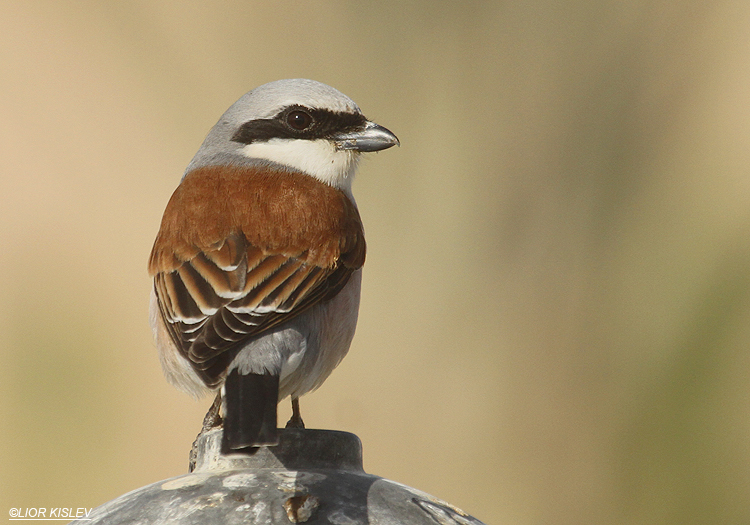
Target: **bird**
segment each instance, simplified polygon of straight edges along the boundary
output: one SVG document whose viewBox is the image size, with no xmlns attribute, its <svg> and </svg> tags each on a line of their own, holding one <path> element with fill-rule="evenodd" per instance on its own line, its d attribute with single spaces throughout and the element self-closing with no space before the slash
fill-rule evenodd
<svg viewBox="0 0 750 525">
<path fill-rule="evenodd" d="M 351 185 L 362 153 L 379 151 L 401 144 L 394 133 L 366 118 L 352 99 L 328 85 L 309 79 L 282 79 L 262 85 L 240 97 L 209 131 L 166 206 L 147 266 L 153 281 L 150 303 L 150 322 L 163 371 L 169 383 L 196 397 L 216 392 L 215 400 L 204 421 L 222 425 L 221 449 L 225 453 L 278 444 L 277 404 L 290 395 L 293 415 L 287 426 L 305 428 L 299 409 L 299 397 L 319 387 L 347 353 L 356 330 L 366 247 L 363 226 Z"/>
</svg>

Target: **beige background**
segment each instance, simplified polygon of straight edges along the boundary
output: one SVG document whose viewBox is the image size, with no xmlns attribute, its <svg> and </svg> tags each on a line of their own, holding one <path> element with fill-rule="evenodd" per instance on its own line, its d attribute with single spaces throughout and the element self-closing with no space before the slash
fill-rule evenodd
<svg viewBox="0 0 750 525">
<path fill-rule="evenodd" d="M 146 260 L 166 202 L 210 126 L 246 90 L 276 78 L 309 77 L 331 84 L 355 99 L 369 117 L 397 132 L 403 147 L 374 155 L 362 165 L 355 189 L 367 230 L 369 247 L 359 328 L 351 353 L 322 388 L 301 401 L 307 426 L 353 431 L 364 441 L 366 470 L 444 498 L 489 523 L 543 524 L 749 523 L 750 510 L 750 2 L 734 1 L 413 2 L 139 2 L 4 1 L 0 7 L 0 519 L 13 507 L 92 507 L 143 485 L 186 472 L 188 450 L 210 400 L 193 401 L 163 381 L 147 324 Z"/>
</svg>

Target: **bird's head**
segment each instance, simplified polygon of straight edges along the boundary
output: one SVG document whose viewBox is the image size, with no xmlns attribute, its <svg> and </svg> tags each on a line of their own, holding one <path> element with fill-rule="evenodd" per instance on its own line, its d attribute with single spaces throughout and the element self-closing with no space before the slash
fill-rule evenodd
<svg viewBox="0 0 750 525">
<path fill-rule="evenodd" d="M 399 144 L 397 137 L 387 129 L 368 120 L 349 97 L 329 86 L 316 81 L 304 79 L 286 79 L 265 84 L 247 93 L 229 108 L 210 132 L 189 167 L 187 171 L 210 164 L 267 162 L 298 170 L 350 194 L 352 181 L 358 158 L 362 152 L 379 151 Z"/>
</svg>

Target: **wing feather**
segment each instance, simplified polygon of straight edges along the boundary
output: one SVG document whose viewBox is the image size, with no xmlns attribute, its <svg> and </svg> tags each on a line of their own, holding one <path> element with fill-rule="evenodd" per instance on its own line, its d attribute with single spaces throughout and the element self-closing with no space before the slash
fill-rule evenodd
<svg viewBox="0 0 750 525">
<path fill-rule="evenodd" d="M 278 308 L 282 311 L 289 311 L 298 305 L 301 299 L 307 295 L 309 291 L 320 283 L 326 275 L 323 269 L 319 267 L 312 267 L 304 274 L 304 278 L 297 284 L 295 283 L 290 286 L 289 292 L 284 300 Z"/>
<path fill-rule="evenodd" d="M 246 260 L 242 259 L 234 269 L 230 270 L 223 270 L 214 263 L 203 253 L 199 253 L 194 259 L 190 261 L 190 264 L 212 288 L 219 297 L 233 299 L 241 295 L 245 286 L 247 274 Z"/>
<path fill-rule="evenodd" d="M 205 317 L 198 306 L 195 300 L 191 295 L 180 277 L 179 273 L 175 271 L 163 275 L 166 292 L 170 299 L 169 304 L 169 312 L 171 318 L 185 322 L 197 322 Z"/>
<path fill-rule="evenodd" d="M 355 268 L 340 266 L 328 268 L 309 264 L 296 257 L 280 254 L 265 254 L 261 260 L 253 246 L 249 246 L 247 251 L 258 263 L 248 272 L 247 256 L 239 260 L 212 256 L 216 251 L 199 252 L 193 259 L 184 263 L 176 270 L 155 275 L 155 289 L 162 313 L 174 341 L 181 352 L 189 359 L 208 386 L 215 384 L 214 370 L 218 359 L 225 353 L 234 351 L 238 344 L 292 318 L 316 303 L 331 297 L 341 289 Z M 224 271 L 215 261 L 226 263 Z M 241 271 L 245 274 L 241 278 L 237 271 Z"/>
<path fill-rule="evenodd" d="M 274 272 L 266 275 L 264 279 L 258 279 L 255 275 L 255 270 L 249 274 L 248 282 L 252 281 L 258 283 L 256 286 L 248 290 L 245 296 L 234 301 L 230 305 L 231 309 L 236 312 L 255 312 L 262 313 L 264 310 L 273 309 L 273 300 L 274 294 L 279 287 L 298 270 L 303 263 L 301 261 L 293 259 L 286 259 L 276 268 Z"/>
<path fill-rule="evenodd" d="M 190 261 L 180 267 L 176 272 L 179 277 L 179 281 L 184 285 L 185 289 L 203 315 L 212 315 L 223 305 L 224 301 L 218 294 L 214 287 L 199 274 L 192 265 Z"/>
<path fill-rule="evenodd" d="M 246 258 L 244 237 L 239 232 L 231 232 L 227 237 L 215 243 L 204 251 L 205 255 L 219 268 L 223 270 L 231 270 L 237 267 L 242 259 Z"/>
</svg>

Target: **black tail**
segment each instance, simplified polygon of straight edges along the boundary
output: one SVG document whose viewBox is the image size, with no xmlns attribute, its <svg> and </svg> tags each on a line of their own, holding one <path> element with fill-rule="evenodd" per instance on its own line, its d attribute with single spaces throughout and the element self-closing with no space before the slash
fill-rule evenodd
<svg viewBox="0 0 750 525">
<path fill-rule="evenodd" d="M 277 421 L 277 412 L 279 381 L 279 376 L 267 374 L 240 374 L 236 368 L 228 374 L 225 383 L 225 411 L 223 423 L 222 451 L 227 452 L 243 448 L 278 444 Z"/>
</svg>

